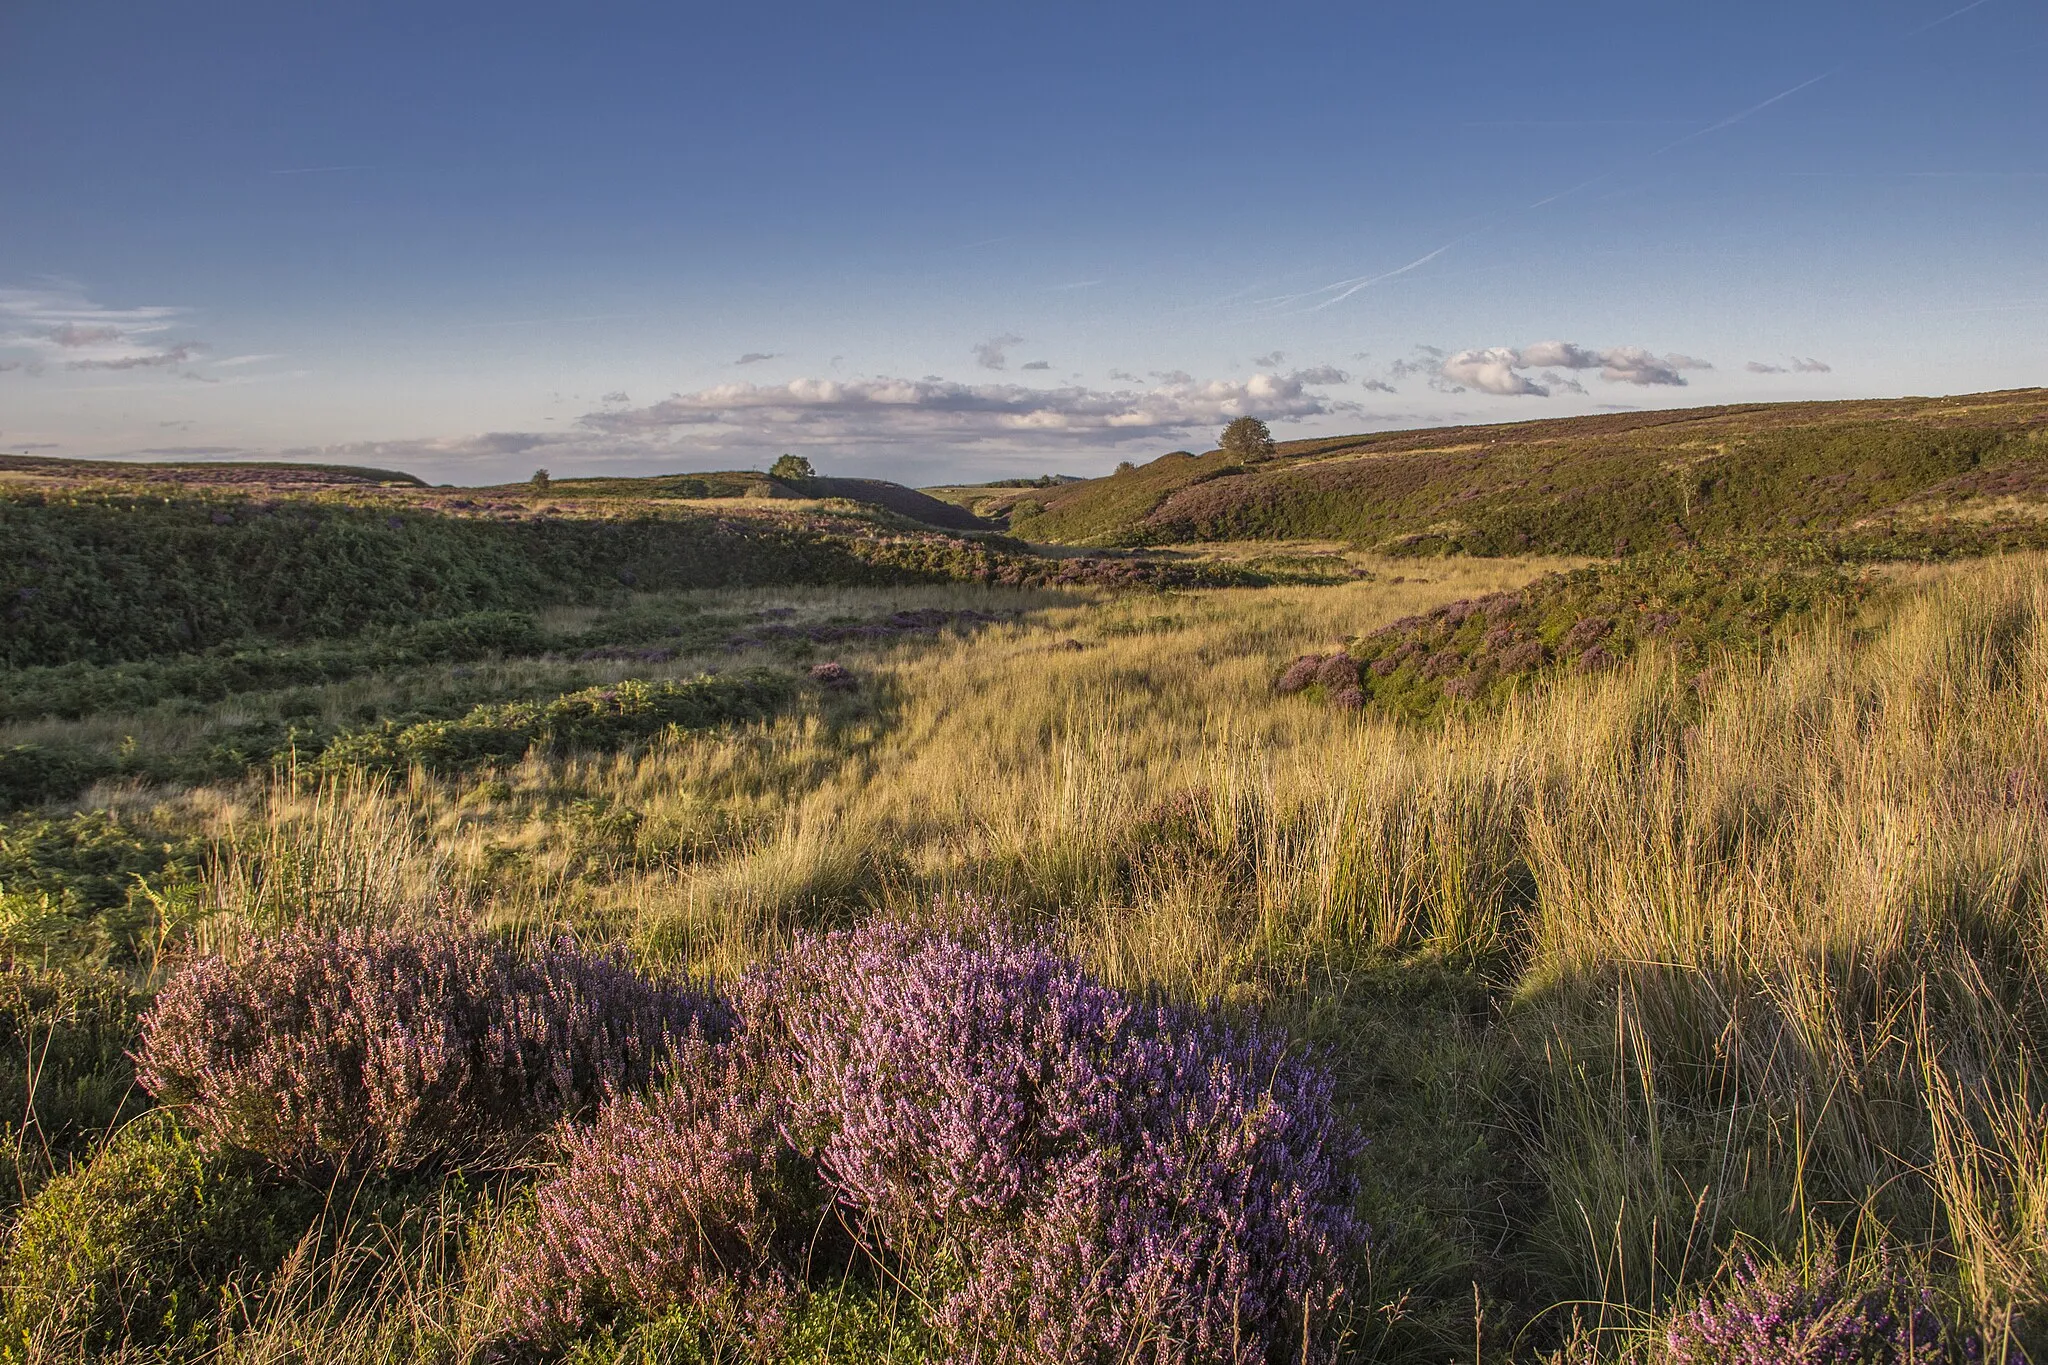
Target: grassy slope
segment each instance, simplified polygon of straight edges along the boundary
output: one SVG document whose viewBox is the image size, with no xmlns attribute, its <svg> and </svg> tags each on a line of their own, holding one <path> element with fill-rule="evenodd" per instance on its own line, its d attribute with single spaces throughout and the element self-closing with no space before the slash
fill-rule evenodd
<svg viewBox="0 0 2048 1365">
<path fill-rule="evenodd" d="M 1038 541 L 1126 545 L 1251 538 L 1341 539 L 1395 550 L 1603 554 L 1762 536 L 1857 532 L 1866 540 L 1899 530 L 1939 542 L 1990 524 L 2025 538 L 2048 503 L 2048 389 L 1946 398 L 1723 407 L 1400 432 L 1282 444 L 1278 460 L 1244 471 L 1222 454 L 1164 457 L 1132 471 L 1058 489 L 1018 490 L 990 502 L 984 510 L 1009 513 L 1013 533 Z"/>
</svg>

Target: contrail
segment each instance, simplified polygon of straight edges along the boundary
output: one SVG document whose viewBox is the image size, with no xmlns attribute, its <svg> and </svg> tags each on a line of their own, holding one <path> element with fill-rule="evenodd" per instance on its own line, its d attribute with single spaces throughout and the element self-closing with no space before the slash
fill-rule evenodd
<svg viewBox="0 0 2048 1365">
<path fill-rule="evenodd" d="M 1760 112 L 1838 73 L 1843 68 L 1837 67 L 1813 77 L 1739 112 L 1686 135 L 1650 153 L 1650 157 L 1659 156 L 1698 138 L 1709 135 L 1740 123 Z"/>
<path fill-rule="evenodd" d="M 1282 304 L 1337 291 L 1334 296 L 1301 311 L 1320 311 L 1372 285 L 1416 269 L 1516 212 L 1508 210 L 1457 238 L 1447 242 L 1406 265 L 1378 275 L 1341 280 L 1313 290 L 1266 301 Z M 1654 159 L 1693 141 L 1730 128 L 1844 70 L 1846 64 L 1821 73 L 1764 100 L 1685 135 L 1645 155 L 1642 160 Z M 1525 206 L 1520 212 L 1526 212 L 1566 199 L 1614 175 L 1609 170 Z M 1901 40 L 1911 38 L 1955 19 L 1991 1 L 1973 1 L 1901 36 Z"/>
<path fill-rule="evenodd" d="M 1970 3 L 1914 30 L 1903 36 L 1908 38 L 1916 36 L 1948 22 L 1990 1 L 1988 0 L 1974 0 Z"/>
</svg>

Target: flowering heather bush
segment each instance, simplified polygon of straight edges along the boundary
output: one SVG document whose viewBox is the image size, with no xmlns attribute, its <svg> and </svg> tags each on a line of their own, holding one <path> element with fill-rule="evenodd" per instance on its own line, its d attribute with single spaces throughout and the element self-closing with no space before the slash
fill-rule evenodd
<svg viewBox="0 0 2048 1365">
<path fill-rule="evenodd" d="M 722 1027 L 724 1015 L 715 1001 L 678 985 L 649 981 L 615 957 L 586 954 L 563 942 L 527 956 L 486 937 L 441 930 L 350 930 L 328 933 L 297 932 L 259 946 L 245 962 L 201 959 L 171 980 L 145 1018 L 136 1075 L 164 1103 L 185 1106 L 185 1120 L 211 1144 L 252 1150 L 291 1170 L 488 1157 L 564 1115 L 586 1112 L 615 1089 L 644 1086 L 675 1044 L 694 1030 Z"/>
<path fill-rule="evenodd" d="M 1588 617 L 1577 621 L 1564 635 L 1558 646 L 1562 651 L 1574 653 L 1581 652 L 1611 634 L 1615 624 L 1611 618 Z"/>
<path fill-rule="evenodd" d="M 1316 670 L 1316 682 L 1333 692 L 1357 686 L 1359 679 L 1359 667 L 1347 654 L 1339 653 L 1326 657 Z"/>
<path fill-rule="evenodd" d="M 993 935 L 955 939 L 877 924 L 806 940 L 741 984 L 739 1045 L 787 1079 L 788 1130 L 871 1240 L 892 1255 L 931 1258 L 935 1324 L 965 1360 L 1256 1360 L 1304 1341 L 1301 1313 L 1326 1308 L 1337 1290 L 1340 1258 L 1360 1234 L 1350 1212 L 1350 1141 L 1335 1124 L 1328 1073 L 1288 1058 L 1281 1035 L 1121 995 L 1048 951 Z"/>
<path fill-rule="evenodd" d="M 1275 684 L 1275 690 L 1284 695 L 1299 693 L 1316 681 L 1317 673 L 1323 662 L 1323 655 L 1301 655 L 1289 665 Z"/>
<path fill-rule="evenodd" d="M 1678 1316 L 1666 1331 L 1663 1344 L 1670 1365 L 1940 1365 L 1982 1358 L 1981 1346 L 1949 1329 L 1928 1299 L 1894 1283 L 1856 1285 L 1837 1267 L 1831 1265 L 1807 1279 L 1784 1267 L 1762 1269 L 1752 1259 L 1736 1269 L 1727 1288 Z"/>
<path fill-rule="evenodd" d="M 806 1251 L 829 1216 L 830 1196 L 778 1132 L 782 1109 L 762 1070 L 743 1066 L 730 1048 L 693 1036 L 680 1043 L 657 1093 L 645 1097 L 628 1093 L 605 1107 L 591 1127 L 564 1125 L 560 1135 L 564 1166 L 536 1189 L 533 1222 L 516 1236 L 505 1260 L 502 1294 L 517 1334 L 533 1341 L 556 1341 L 589 1323 L 625 1313 L 653 1319 L 677 1304 L 732 1324 L 759 1338 L 773 1334 Z"/>
<path fill-rule="evenodd" d="M 813 665 L 809 671 L 810 678 L 826 689 L 840 691 L 852 690 L 858 686 L 858 678 L 844 665 L 836 661 L 829 661 Z"/>
</svg>

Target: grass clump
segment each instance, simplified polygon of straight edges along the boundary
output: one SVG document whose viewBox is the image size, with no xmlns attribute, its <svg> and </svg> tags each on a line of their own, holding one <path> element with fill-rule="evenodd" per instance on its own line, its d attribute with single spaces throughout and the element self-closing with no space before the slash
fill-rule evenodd
<svg viewBox="0 0 2048 1365">
<path fill-rule="evenodd" d="M 78 969 L 52 971 L 16 966 L 0 972 L 0 1207 L 11 1207 L 124 1120 L 146 1107 L 146 1097 L 136 1090 L 128 1050 L 134 1046 L 140 1001 L 124 977 L 102 970 Z"/>
</svg>

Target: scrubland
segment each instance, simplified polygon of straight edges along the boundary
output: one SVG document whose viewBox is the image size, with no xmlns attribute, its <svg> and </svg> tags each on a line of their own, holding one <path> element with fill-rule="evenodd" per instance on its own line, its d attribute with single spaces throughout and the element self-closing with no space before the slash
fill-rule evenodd
<svg viewBox="0 0 2048 1365">
<path fill-rule="evenodd" d="M 575 652 L 376 666 L 287 688 L 301 720 L 399 714 L 442 687 L 468 705 L 767 667 L 793 678 L 787 704 L 763 716 L 445 766 L 331 763 L 288 746 L 232 775 L 185 782 L 122 776 L 6 821 L 7 1028 L 14 1180 L 9 1354 L 74 1359 L 89 1339 L 49 1306 L 50 1276 L 106 1306 L 93 1350 L 225 1360 L 487 1360 L 508 1349 L 492 1304 L 548 1157 L 286 1174 L 187 1137 L 127 1079 L 138 1011 L 190 961 L 247 959 L 282 932 L 436 924 L 488 931 L 498 942 L 622 951 L 642 971 L 719 989 L 835 927 L 993 920 L 1052 948 L 1102 988 L 1286 1035 L 1293 1054 L 1330 1074 L 1336 1116 L 1357 1139 L 1342 1303 L 1276 1357 L 1805 1359 L 1753 1322 L 1790 1320 L 1861 1360 L 2018 1353 L 2041 1329 L 2048 1300 L 2048 1110 L 2042 1107 L 2044 833 L 2048 833 L 2048 560 L 2032 555 L 1899 571 L 1747 643 L 1724 618 L 1694 658 L 1650 640 L 1598 670 L 1558 669 L 1417 714 L 1275 691 L 1286 664 L 1457 601 L 1512 592 L 1565 562 L 1346 558 L 1351 581 L 1178 593 L 951 586 L 732 589 L 642 594 L 626 605 L 550 608 L 536 626 Z M 772 1344 L 657 1298 L 547 1350 L 577 1360 L 928 1359 L 935 1299 L 897 1268 L 816 1285 Z M 8 744 L 76 736 L 146 750 L 279 703 L 265 689 L 10 726 Z M 122 1320 L 123 1290 L 177 1270 L 174 1320 Z M 1935 1347 L 1896 1340 L 1923 1318 L 1944 1333 Z M 910 610 L 941 625 L 859 631 Z"/>
</svg>

